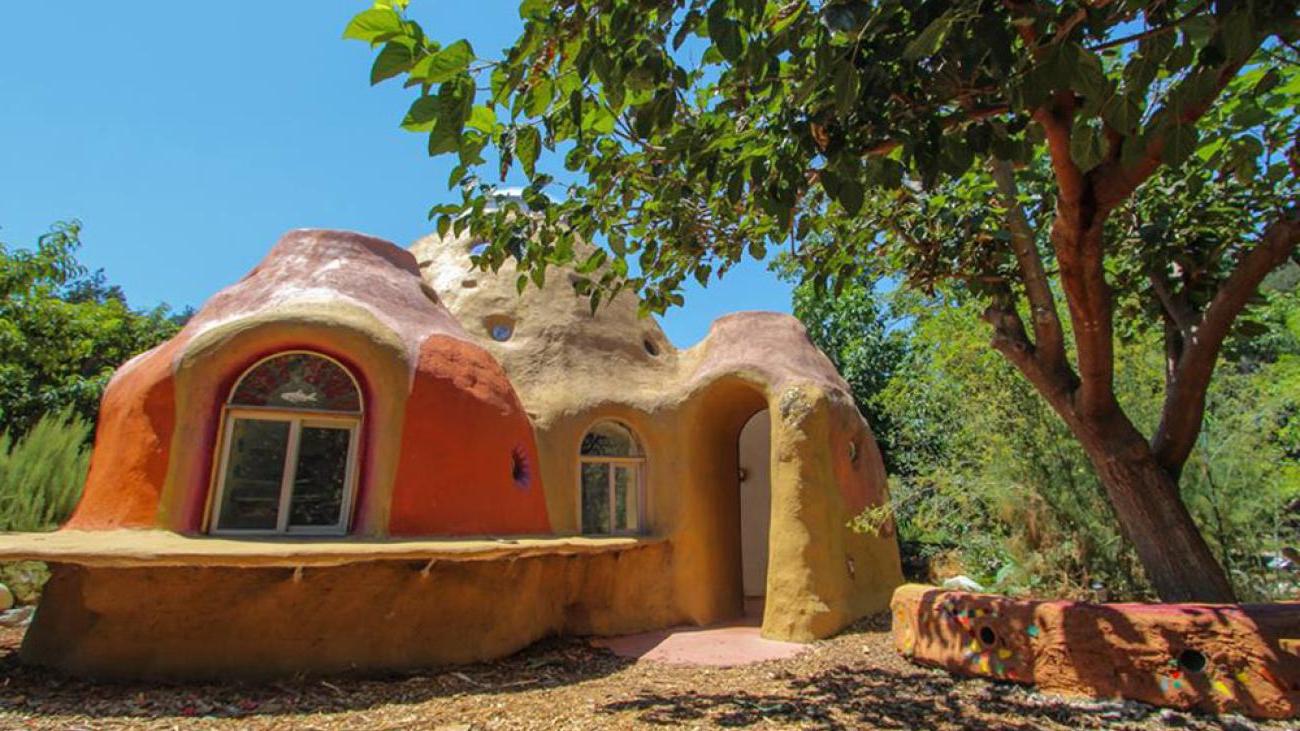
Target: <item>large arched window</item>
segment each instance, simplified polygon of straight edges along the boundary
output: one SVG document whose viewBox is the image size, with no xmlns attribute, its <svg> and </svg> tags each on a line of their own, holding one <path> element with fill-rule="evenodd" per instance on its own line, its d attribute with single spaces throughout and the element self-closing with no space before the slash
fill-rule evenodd
<svg viewBox="0 0 1300 731">
<path fill-rule="evenodd" d="M 637 533 L 641 528 L 643 471 L 645 458 L 639 444 L 630 430 L 618 423 L 606 421 L 596 424 L 584 436 L 581 444 L 579 465 L 581 528 L 583 534 Z"/>
<path fill-rule="evenodd" d="M 362 396 L 354 378 L 342 365 L 322 355 L 304 352 L 284 352 L 262 360 L 244 373 L 234 388 L 224 410 L 223 437 L 210 526 L 213 533 L 258 534 L 342 534 L 347 532 L 355 484 L 358 431 L 362 415 Z"/>
</svg>

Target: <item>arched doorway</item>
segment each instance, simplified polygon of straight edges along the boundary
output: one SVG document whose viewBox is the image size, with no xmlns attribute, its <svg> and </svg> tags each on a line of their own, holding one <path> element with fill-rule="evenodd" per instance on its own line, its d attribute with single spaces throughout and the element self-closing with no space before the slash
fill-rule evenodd
<svg viewBox="0 0 1300 731">
<path fill-rule="evenodd" d="M 771 461 L 770 452 L 771 428 L 769 411 L 765 409 L 754 414 L 741 430 L 738 447 L 739 453 L 741 549 L 743 590 L 747 614 L 756 611 L 766 593 L 769 553 L 769 542 L 771 511 Z"/>
</svg>

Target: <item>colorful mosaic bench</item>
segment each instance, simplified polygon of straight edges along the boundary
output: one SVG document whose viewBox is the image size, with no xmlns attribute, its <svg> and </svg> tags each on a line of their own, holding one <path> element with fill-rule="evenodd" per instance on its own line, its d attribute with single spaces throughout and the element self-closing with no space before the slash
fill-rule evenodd
<svg viewBox="0 0 1300 731">
<path fill-rule="evenodd" d="M 1300 711 L 1300 602 L 1248 605 L 1172 604 L 1095 604 L 1060 601 L 1024 601 L 993 595 L 948 591 L 929 586 L 910 584 L 898 588 L 892 600 L 894 642 L 898 650 L 915 662 L 959 673 L 1035 685 L 1048 692 L 1097 697 L 1124 697 L 1160 706 L 1272 718 L 1291 718 Z"/>
</svg>

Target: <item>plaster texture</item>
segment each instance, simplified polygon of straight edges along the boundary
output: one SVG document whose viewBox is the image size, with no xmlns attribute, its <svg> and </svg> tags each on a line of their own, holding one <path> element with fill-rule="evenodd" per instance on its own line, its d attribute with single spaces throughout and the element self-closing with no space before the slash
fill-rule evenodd
<svg viewBox="0 0 1300 731">
<path fill-rule="evenodd" d="M 670 546 L 661 542 L 599 552 L 489 557 L 476 560 L 391 560 L 305 568 L 202 566 L 111 567 L 56 565 L 21 650 L 22 661 L 81 676 L 108 680 L 263 679 L 301 674 L 368 674 L 494 659 L 516 651 L 541 638 L 556 634 L 622 634 L 670 624 L 673 613 L 666 600 Z"/>
<path fill-rule="evenodd" d="M 850 530 L 849 519 L 887 498 L 880 453 L 844 382 L 794 318 L 774 313 L 741 313 L 719 319 L 702 343 L 677 350 L 627 293 L 593 313 L 572 288 L 573 271 L 550 271 L 544 287 L 517 294 L 513 265 L 491 274 L 472 267 L 469 239 L 428 237 L 408 251 L 357 233 L 304 230 L 288 233 L 252 272 L 212 298 L 174 339 L 122 366 L 105 392 L 86 491 L 70 523 L 53 537 L 0 537 L 0 555 L 51 561 L 54 574 L 23 648 L 24 661 L 91 676 L 199 678 L 396 670 L 496 658 L 552 633 L 621 634 L 684 624 L 709 625 L 743 616 L 739 443 L 742 427 L 761 410 L 770 413 L 770 514 L 762 637 L 801 642 L 829 635 L 867 613 L 884 609 L 902 576 L 891 530 L 870 537 Z M 358 379 L 363 399 L 357 491 L 348 536 L 332 539 L 200 537 L 207 531 L 226 399 L 242 373 L 263 358 L 292 349 L 332 356 Z M 632 537 L 580 537 L 579 446 L 588 430 L 602 419 L 620 422 L 635 434 L 643 450 L 641 522 Z"/>
<path fill-rule="evenodd" d="M 1300 636 L 1300 602 L 1253 605 L 1168 604 L 1094 604 L 1059 601 L 1018 601 L 999 596 L 946 591 L 934 587 L 909 584 L 898 588 L 892 601 L 894 641 L 898 650 L 916 662 L 966 674 L 1035 685 L 1048 692 L 1095 697 L 1125 697 L 1160 706 L 1272 718 L 1292 718 L 1300 711 L 1300 657 L 1294 653 Z"/>
<path fill-rule="evenodd" d="M 526 485 L 514 480 L 514 459 L 535 465 L 537 457 L 527 418 L 502 368 L 474 343 L 421 279 L 412 255 L 385 241 L 349 232 L 301 230 L 285 235 L 254 270 L 209 300 L 174 339 L 129 361 L 113 376 L 103 399 L 91 466 L 82 499 L 67 527 L 77 529 L 156 528 L 193 533 L 205 531 L 224 403 L 237 378 L 254 362 L 276 352 L 299 349 L 323 353 L 343 363 L 360 382 L 365 405 L 361 434 L 361 468 L 351 532 L 367 536 L 550 532 L 543 493 L 535 469 Z"/>
<path fill-rule="evenodd" d="M 573 293 L 574 271 L 550 269 L 543 287 L 516 291 L 517 272 L 510 261 L 497 272 L 480 271 L 471 261 L 472 238 L 429 236 L 411 247 L 424 277 L 468 334 L 503 365 L 534 426 L 550 523 L 559 534 L 580 531 L 578 445 L 591 425 L 610 418 L 633 430 L 646 451 L 644 532 L 665 537 L 673 546 L 671 597 L 680 621 L 708 625 L 741 616 L 743 594 L 738 447 L 742 427 L 764 408 L 771 412 L 771 518 L 763 637 L 802 642 L 829 635 L 869 612 L 884 610 L 901 576 L 895 537 L 859 535 L 847 526 L 851 518 L 886 499 L 886 477 L 873 435 L 854 404 L 849 388 L 796 319 L 779 313 L 745 312 L 719 318 L 703 341 L 683 351 L 673 346 L 653 319 L 638 316 L 638 299 L 625 291 L 592 313 L 587 300 Z M 491 337 L 494 325 L 509 325 L 511 336 L 502 342 Z"/>
</svg>

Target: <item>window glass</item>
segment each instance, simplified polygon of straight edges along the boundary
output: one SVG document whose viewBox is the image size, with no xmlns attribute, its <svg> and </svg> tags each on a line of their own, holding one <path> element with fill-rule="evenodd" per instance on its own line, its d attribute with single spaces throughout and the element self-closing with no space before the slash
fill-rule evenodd
<svg viewBox="0 0 1300 731">
<path fill-rule="evenodd" d="M 631 433 L 625 428 L 615 423 L 609 422 L 604 422 L 594 426 L 584 437 L 581 446 L 581 455 L 586 456 L 608 456 L 631 457 L 640 455 L 639 448 Z"/>
<path fill-rule="evenodd" d="M 613 465 L 614 493 L 614 531 L 626 531 L 637 526 L 635 483 L 633 472 L 633 468 L 625 465 Z"/>
<path fill-rule="evenodd" d="M 351 377 L 343 368 L 329 359 L 307 353 L 288 353 L 265 360 L 250 371 L 240 380 L 229 401 L 232 405 L 356 412 L 361 410 L 360 395 Z"/>
<path fill-rule="evenodd" d="M 582 463 L 581 468 L 581 492 L 582 526 L 584 534 L 610 533 L 609 498 L 609 465 L 601 463 Z"/>
<path fill-rule="evenodd" d="M 301 429 L 296 467 L 290 500 L 289 527 L 325 527 L 339 525 L 342 511 L 351 431 L 345 428 L 313 426 L 304 425 Z"/>
<path fill-rule="evenodd" d="M 258 419 L 236 419 L 231 430 L 231 441 L 218 528 L 224 530 L 275 530 L 277 526 L 279 505 L 285 458 L 290 428 L 289 422 Z"/>
</svg>

